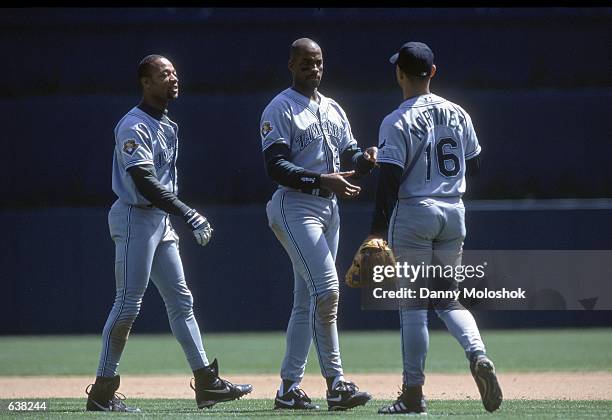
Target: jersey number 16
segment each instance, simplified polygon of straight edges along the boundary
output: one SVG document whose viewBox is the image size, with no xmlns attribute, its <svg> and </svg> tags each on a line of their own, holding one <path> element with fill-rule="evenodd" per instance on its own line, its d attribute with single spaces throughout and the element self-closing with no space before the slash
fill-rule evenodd
<svg viewBox="0 0 612 420">
<path fill-rule="evenodd" d="M 446 177 L 455 177 L 460 171 L 460 159 L 453 152 L 453 150 L 458 148 L 458 143 L 452 138 L 446 137 L 438 139 L 435 149 L 436 159 L 439 173 Z M 430 182 L 431 176 L 431 164 L 432 160 L 431 156 L 432 152 L 432 144 L 430 141 L 425 150 L 425 155 L 427 166 L 426 180 Z"/>
</svg>

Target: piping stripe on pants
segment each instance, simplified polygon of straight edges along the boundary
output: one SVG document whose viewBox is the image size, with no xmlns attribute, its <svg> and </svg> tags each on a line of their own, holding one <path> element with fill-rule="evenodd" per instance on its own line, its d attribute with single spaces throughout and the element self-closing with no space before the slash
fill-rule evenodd
<svg viewBox="0 0 612 420">
<path fill-rule="evenodd" d="M 130 234 L 130 219 L 131 215 L 132 205 L 129 205 L 128 209 L 127 220 L 127 228 L 126 241 L 124 255 L 124 281 L 123 290 L 124 288 L 121 304 L 118 312 L 113 322 L 106 339 L 105 348 L 105 353 L 103 361 L 102 370 L 102 375 L 106 368 L 108 353 L 110 346 L 110 338 L 114 329 L 115 325 L 119 318 L 122 312 L 125 303 L 127 287 L 127 270 L 128 254 Z"/>
<path fill-rule="evenodd" d="M 280 205 L 281 209 L 281 213 L 285 227 L 294 246 L 301 260 L 305 267 L 314 292 L 314 295 L 310 297 L 314 300 L 312 315 L 312 326 L 313 330 L 312 332 L 315 345 L 317 350 L 317 354 L 321 368 L 323 371 L 324 376 L 327 376 L 325 366 L 321 358 L 316 330 L 316 320 L 317 298 L 318 294 L 312 275 L 304 257 L 303 256 L 293 235 L 290 230 L 287 222 L 285 213 L 284 208 L 284 200 L 287 193 L 283 193 Z"/>
</svg>

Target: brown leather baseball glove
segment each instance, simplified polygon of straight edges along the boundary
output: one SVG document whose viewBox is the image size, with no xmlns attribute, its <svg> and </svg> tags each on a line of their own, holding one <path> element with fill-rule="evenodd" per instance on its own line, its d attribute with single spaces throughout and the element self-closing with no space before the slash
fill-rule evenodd
<svg viewBox="0 0 612 420">
<path fill-rule="evenodd" d="M 366 239 L 360 246 L 355 255 L 351 266 L 348 270 L 345 276 L 345 282 L 349 287 L 356 288 L 371 286 L 378 283 L 373 280 L 375 266 L 383 266 L 390 265 L 395 266 L 396 262 L 392 251 L 385 240 L 378 238 Z"/>
</svg>

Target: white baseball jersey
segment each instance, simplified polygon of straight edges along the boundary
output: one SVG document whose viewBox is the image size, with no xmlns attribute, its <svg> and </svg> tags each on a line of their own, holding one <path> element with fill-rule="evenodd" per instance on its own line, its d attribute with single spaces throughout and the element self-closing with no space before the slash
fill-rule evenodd
<svg viewBox="0 0 612 420">
<path fill-rule="evenodd" d="M 470 116 L 459 106 L 443 98 L 433 94 L 426 94 L 406 100 L 394 111 L 384 118 L 379 131 L 379 151 L 377 161 L 383 163 L 390 163 L 401 167 L 404 171 L 397 198 L 428 197 L 443 197 L 462 196 L 465 192 L 465 161 L 478 155 L 481 150 Z"/>
<path fill-rule="evenodd" d="M 357 143 L 352 134 L 349 122 L 344 111 L 333 99 L 326 97 L 319 93 L 320 103 L 318 104 L 289 87 L 277 95 L 264 110 L 261 118 L 260 131 L 262 142 L 262 149 L 265 150 L 273 144 L 278 143 L 286 144 L 290 149 L 290 161 L 296 165 L 311 171 L 322 173 L 332 173 L 340 171 L 340 155 L 350 146 Z"/>
<path fill-rule="evenodd" d="M 176 163 L 178 152 L 178 126 L 165 115 L 159 121 L 139 108 L 135 106 L 121 119 L 115 128 L 115 147 L 113 159 L 112 188 L 118 197 L 126 204 L 139 205 L 151 205 L 137 190 L 131 177 L 127 171 L 130 167 L 141 165 L 153 165 L 158 180 L 164 188 L 177 194 L 178 190 Z"/>
</svg>

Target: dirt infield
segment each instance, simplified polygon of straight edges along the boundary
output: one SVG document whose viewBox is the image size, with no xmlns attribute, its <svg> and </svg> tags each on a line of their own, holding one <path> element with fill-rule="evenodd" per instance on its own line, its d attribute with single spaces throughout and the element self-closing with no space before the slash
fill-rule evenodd
<svg viewBox="0 0 612 420">
<path fill-rule="evenodd" d="M 587 373 L 573 372 L 571 373 L 506 373 L 498 375 L 505 399 L 578 400 L 612 400 L 612 372 L 591 372 Z M 0 377 L 0 398 L 27 398 L 84 397 L 84 390 L 93 378 L 72 376 L 42 377 L 31 376 L 25 377 L 6 377 Z M 193 392 L 188 385 L 191 377 L 181 375 L 159 376 L 143 376 L 127 375 L 122 378 L 121 392 L 132 398 L 193 398 Z M 479 399 L 475 383 L 469 374 L 429 374 L 424 389 L 427 398 L 448 400 L 461 399 Z M 392 399 L 396 397 L 401 383 L 401 374 L 356 374 L 347 378 L 359 384 L 361 389 L 370 391 L 377 399 Z M 235 383 L 252 383 L 255 391 L 248 398 L 273 398 L 279 382 L 277 375 L 229 375 L 225 378 Z M 325 392 L 324 383 L 321 377 L 314 375 L 307 375 L 301 385 L 311 397 L 324 397 Z"/>
</svg>

